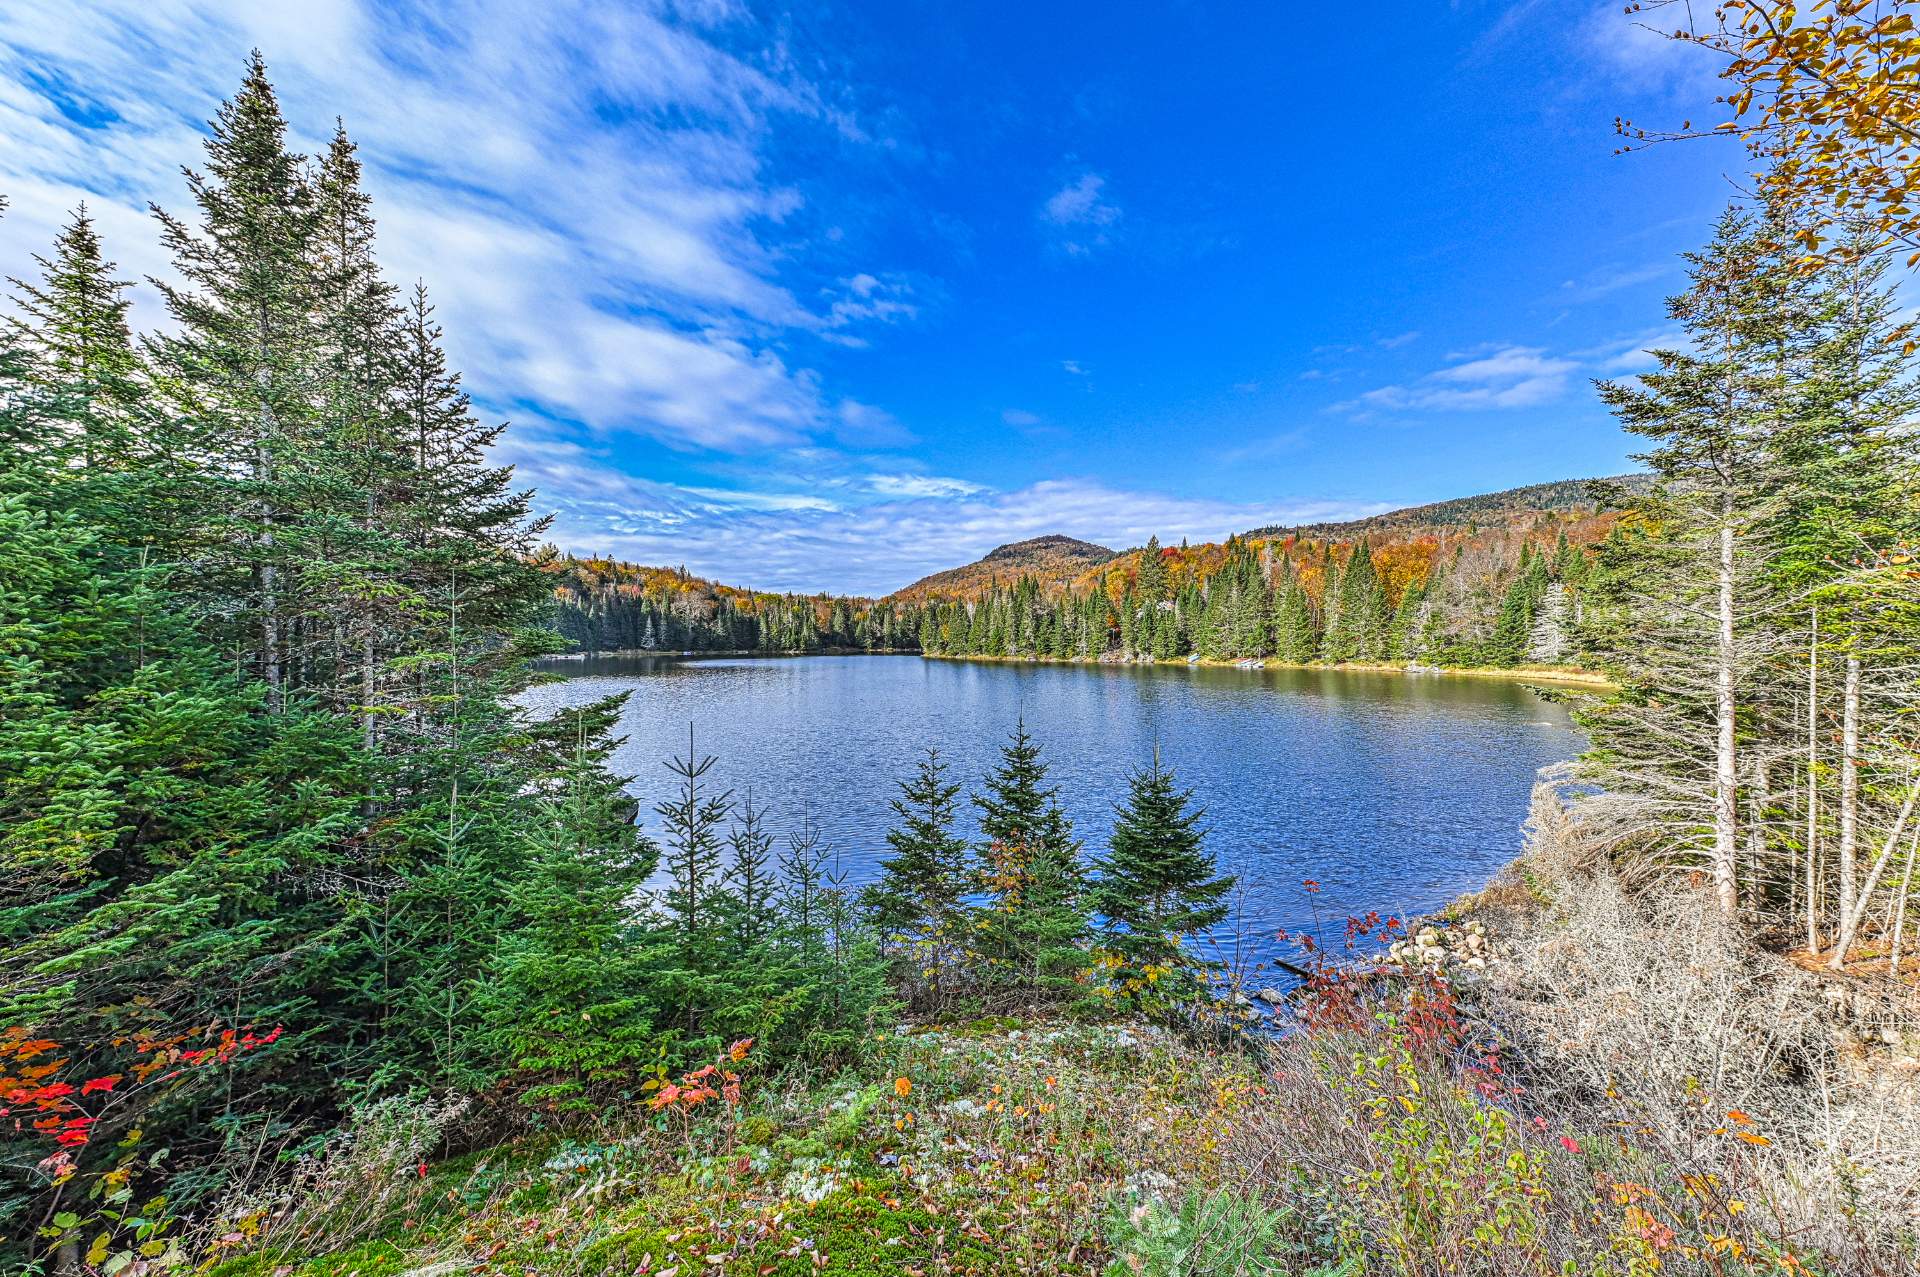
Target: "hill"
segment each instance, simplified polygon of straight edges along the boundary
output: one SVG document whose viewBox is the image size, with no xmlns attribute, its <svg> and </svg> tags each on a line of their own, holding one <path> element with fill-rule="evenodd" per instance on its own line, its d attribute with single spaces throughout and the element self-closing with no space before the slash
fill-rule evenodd
<svg viewBox="0 0 1920 1277">
<path fill-rule="evenodd" d="M 1571 479 L 1531 485 L 1395 510 L 1358 520 L 1288 526 L 1270 525 L 1241 533 L 1244 538 L 1263 540 L 1289 536 L 1305 539 L 1345 541 L 1376 534 L 1401 534 L 1508 523 L 1513 516 L 1598 514 L 1618 508 L 1618 494 L 1643 491 L 1650 479 L 1646 474 L 1631 474 L 1600 479 Z"/>
<path fill-rule="evenodd" d="M 1062 535 L 1047 535 L 1000 546 L 973 563 L 931 574 L 888 596 L 891 600 L 904 602 L 935 598 L 974 598 L 995 587 L 1010 585 L 1026 576 L 1036 577 L 1047 587 L 1062 586 L 1091 569 L 1117 557 L 1113 549 Z"/>
</svg>

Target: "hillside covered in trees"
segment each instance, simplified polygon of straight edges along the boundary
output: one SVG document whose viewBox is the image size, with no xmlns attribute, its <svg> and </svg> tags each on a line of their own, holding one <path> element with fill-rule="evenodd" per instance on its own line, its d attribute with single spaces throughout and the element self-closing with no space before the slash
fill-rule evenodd
<svg viewBox="0 0 1920 1277">
<path fill-rule="evenodd" d="M 1031 574 L 927 601 L 919 618 L 919 645 L 930 654 L 1082 660 L 1273 659 L 1290 663 L 1403 661 L 1445 666 L 1502 666 L 1575 663 L 1583 647 L 1594 546 L 1610 534 L 1618 518 L 1608 486 L 1564 483 L 1431 506 L 1323 529 L 1247 533 L 1219 543 L 1162 547 L 1156 539 L 1062 579 Z"/>
<path fill-rule="evenodd" d="M 827 651 L 898 652 L 918 649 L 917 609 L 897 603 L 831 595 L 774 594 L 718 584 L 692 575 L 683 568 L 644 567 L 605 558 L 565 555 L 548 545 L 532 558 L 553 590 L 554 627 L 581 652 L 733 652 L 800 653 Z"/>
<path fill-rule="evenodd" d="M 544 549 L 533 559 L 554 586 L 557 630 L 584 651 L 739 652 L 881 651 L 1065 660 L 1273 659 L 1292 663 L 1408 661 L 1454 667 L 1575 663 L 1581 651 L 1591 550 L 1613 527 L 1624 491 L 1616 481 L 1569 481 L 1427 506 L 1320 529 L 1245 534 L 1219 543 L 1115 551 L 1056 535 L 1001 546 L 972 564 L 930 575 L 883 599 L 765 593 L 713 583 L 679 569 L 649 568 Z"/>
<path fill-rule="evenodd" d="M 977 598 L 997 587 L 1010 587 L 1028 576 L 1050 585 L 1074 579 L 1088 569 L 1113 559 L 1116 552 L 1100 545 L 1060 535 L 1050 535 L 999 546 L 976 562 L 930 574 L 888 596 L 892 601 L 917 602 L 935 598 Z"/>
</svg>

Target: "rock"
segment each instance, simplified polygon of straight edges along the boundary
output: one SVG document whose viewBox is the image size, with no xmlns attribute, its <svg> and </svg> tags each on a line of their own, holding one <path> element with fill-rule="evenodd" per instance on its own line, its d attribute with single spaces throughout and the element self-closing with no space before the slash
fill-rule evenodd
<svg viewBox="0 0 1920 1277">
<path fill-rule="evenodd" d="M 1282 1005 L 1286 999 L 1285 993 L 1277 988 L 1268 987 L 1259 990 L 1253 995 L 1256 999 L 1269 1005 L 1276 1006 Z"/>
</svg>

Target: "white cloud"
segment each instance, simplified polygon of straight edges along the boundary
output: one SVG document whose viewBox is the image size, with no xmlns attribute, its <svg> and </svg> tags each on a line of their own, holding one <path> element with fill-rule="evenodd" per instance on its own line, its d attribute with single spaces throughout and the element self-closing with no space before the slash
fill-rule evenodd
<svg viewBox="0 0 1920 1277">
<path fill-rule="evenodd" d="M 867 477 L 866 484 L 869 489 L 883 496 L 899 498 L 941 498 L 965 496 L 983 491 L 981 485 L 953 478 L 907 474 L 876 474 Z"/>
<path fill-rule="evenodd" d="M 1015 408 L 1007 408 L 1001 414 L 1002 421 L 1006 424 L 1018 428 L 1028 428 L 1041 424 L 1042 418 L 1038 415 L 1026 410 Z"/>
<path fill-rule="evenodd" d="M 1041 220 L 1055 231 L 1057 247 L 1071 256 L 1086 255 L 1110 242 L 1109 230 L 1123 217 L 1121 208 L 1104 197 L 1105 177 L 1089 171 L 1070 181 L 1043 202 L 1039 215 Z"/>
<path fill-rule="evenodd" d="M 1443 410 L 1448 411 L 1525 408 L 1557 400 L 1564 394 L 1578 365 L 1574 360 L 1549 355 L 1537 347 L 1501 346 L 1473 357 L 1455 356 L 1458 361 L 1411 384 L 1381 386 L 1339 406 L 1347 410 Z"/>
<path fill-rule="evenodd" d="M 1060 361 L 1062 369 L 1069 374 L 1083 377 L 1089 375 L 1088 370 L 1077 360 L 1068 359 Z"/>
<path fill-rule="evenodd" d="M 1659 12 L 1627 12 L 1622 4 L 1613 1 L 1590 9 L 1580 27 L 1580 40 L 1595 67 L 1624 87 L 1640 93 L 1669 95 L 1710 104 L 1722 62 L 1702 48 L 1670 37 L 1674 27 L 1686 25 L 1687 12 L 1678 6 Z M 1703 23 L 1712 21 L 1711 6 L 1700 6 L 1696 14 Z M 1659 121 L 1663 127 L 1680 121 Z"/>
<path fill-rule="evenodd" d="M 884 595 L 930 572 L 972 561 L 999 544 L 1058 532 L 1123 549 L 1156 534 L 1166 541 L 1216 539 L 1257 526 L 1360 517 L 1386 508 L 1376 503 L 1305 502 L 1241 503 L 1179 498 L 1161 493 L 1121 490 L 1090 479 L 1052 479 L 1011 491 L 991 490 L 957 479 L 905 474 L 868 474 L 863 485 L 875 500 L 847 504 L 795 493 L 741 494 L 649 482 L 605 468 L 603 460 L 575 446 L 523 440 L 515 459 L 521 475 L 538 485 L 543 506 L 555 512 L 554 538 L 569 549 L 608 553 L 641 563 L 684 563 L 696 573 L 739 581 L 741 564 L 751 564 L 751 585 L 757 588 Z"/>
<path fill-rule="evenodd" d="M 439 305 L 453 358 L 482 400 L 505 409 L 532 399 L 553 416 L 654 437 L 675 448 L 750 449 L 790 443 L 847 425 L 813 373 L 776 351 L 786 334 L 804 330 L 859 344 L 859 330 L 913 318 L 909 288 L 881 272 L 855 273 L 810 309 L 781 280 L 786 257 L 768 238 L 806 211 L 799 196 L 767 170 L 771 133 L 789 120 L 855 137 L 859 127 L 779 61 L 779 45 L 735 4 L 528 5 L 507 0 L 454 0 L 434 6 L 331 0 L 284 6 L 247 0 L 15 0 L 0 9 L 0 182 L 15 204 L 0 226 L 0 273 L 25 274 L 71 206 L 86 198 L 99 220 L 110 251 L 130 273 L 165 273 L 146 202 L 190 213 L 178 165 L 200 163 L 204 122 L 237 86 L 249 47 L 261 47 L 293 128 L 292 146 L 317 151 L 339 114 L 361 147 L 389 274 L 399 282 L 425 277 Z M 137 293 L 135 321 L 152 328 L 162 320 L 149 290 Z M 771 49 L 761 60 L 728 51 L 733 46 Z"/>
</svg>

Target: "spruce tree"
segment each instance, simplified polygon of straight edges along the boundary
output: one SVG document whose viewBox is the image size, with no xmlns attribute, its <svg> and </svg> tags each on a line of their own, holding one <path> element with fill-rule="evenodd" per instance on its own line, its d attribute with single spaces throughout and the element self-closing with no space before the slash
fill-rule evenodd
<svg viewBox="0 0 1920 1277">
<path fill-rule="evenodd" d="M 89 474 L 126 470 L 135 464 L 146 389 L 141 361 L 135 350 L 127 320 L 129 281 L 118 279 L 83 202 L 55 240 L 52 257 L 34 255 L 43 277 L 37 282 L 9 278 L 17 314 L 5 320 L 20 363 L 20 383 L 42 396 L 41 411 L 59 426 L 7 441 L 50 467 L 73 461 Z"/>
<path fill-rule="evenodd" d="M 897 782 L 899 795 L 890 801 L 898 822 L 886 832 L 886 840 L 893 854 L 881 862 L 881 878 L 867 890 L 865 900 L 873 924 L 884 936 L 929 937 L 956 924 L 970 884 L 971 851 L 965 839 L 953 832 L 960 784 L 946 782 L 947 766 L 935 748 L 928 748 L 911 778 Z"/>
<path fill-rule="evenodd" d="M 1096 874 L 1090 904 L 1103 920 L 1103 945 L 1121 960 L 1111 974 L 1125 997 L 1137 1005 L 1157 997 L 1184 998 L 1194 991 L 1193 972 L 1200 966 L 1184 942 L 1223 921 L 1229 911 L 1225 899 L 1236 881 L 1232 876 L 1216 876 L 1215 858 L 1205 847 L 1204 810 L 1189 807 L 1193 791 L 1179 789 L 1173 771 L 1162 767 L 1157 748 L 1151 765 L 1130 777 L 1128 802 L 1118 808 L 1107 856 L 1095 861 Z"/>
<path fill-rule="evenodd" d="M 1078 943 L 1087 926 L 1080 847 L 1053 788 L 1046 785 L 1047 768 L 1022 720 L 1002 753 L 1002 763 L 986 780 L 985 793 L 974 795 L 984 841 L 978 855 L 987 900 L 978 911 L 975 940 L 991 980 L 1025 990 L 1058 992 L 1073 981 Z"/>
<path fill-rule="evenodd" d="M 314 321 L 313 249 L 319 221 L 304 158 L 285 148 L 286 125 L 257 51 L 238 93 L 220 107 L 205 145 L 206 168 L 187 172 L 188 187 L 200 215 L 197 228 L 161 210 L 156 215 L 179 282 L 155 281 L 175 322 L 175 331 L 154 344 L 175 411 L 194 438 L 172 454 L 181 461 L 201 460 L 193 506 L 201 511 L 209 572 L 242 574 L 250 582 L 238 618 L 242 639 L 277 711 L 301 675 L 291 658 L 292 621 L 303 608 L 295 580 L 315 552 L 306 517 L 334 477 L 327 458 L 308 455 L 314 439 L 318 341 Z"/>
</svg>

